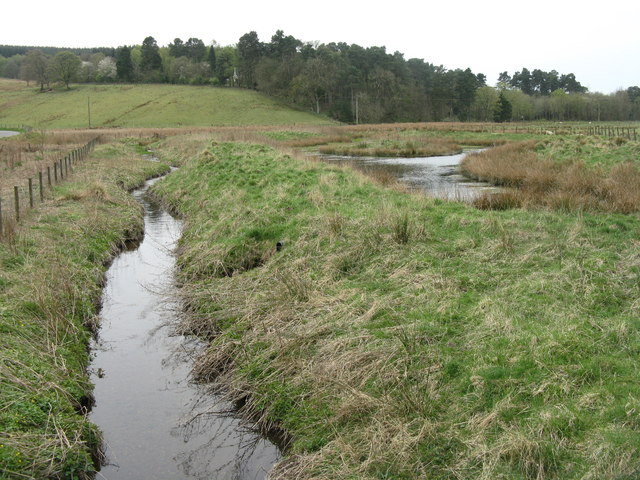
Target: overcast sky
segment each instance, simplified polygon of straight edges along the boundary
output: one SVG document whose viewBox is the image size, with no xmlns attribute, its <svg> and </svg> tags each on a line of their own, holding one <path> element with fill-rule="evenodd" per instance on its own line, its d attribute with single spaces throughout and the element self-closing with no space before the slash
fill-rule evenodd
<svg viewBox="0 0 640 480">
<path fill-rule="evenodd" d="M 223 45 L 235 44 L 243 34 L 255 30 L 262 41 L 268 42 L 277 29 L 304 41 L 357 43 L 362 46 L 386 46 L 388 52 L 400 51 L 407 58 L 418 58 L 449 69 L 470 67 L 474 73 L 485 73 L 490 85 L 494 85 L 500 72 L 507 71 L 511 74 L 524 68 L 573 73 L 580 82 L 591 90 L 606 93 L 640 84 L 640 0 L 621 0 L 605 2 L 542 0 L 524 3 L 502 0 L 469 1 L 465 0 L 435 2 L 399 0 L 381 3 L 369 1 L 329 0 L 312 2 L 267 0 L 185 1 L 112 0 L 105 2 L 35 0 L 27 2 L 6 0 L 0 8 L 1 15 L 0 44 L 70 47 L 118 46 L 140 44 L 146 36 L 152 35 L 162 47 L 176 38 L 200 37 L 207 45 L 214 40 Z"/>
</svg>

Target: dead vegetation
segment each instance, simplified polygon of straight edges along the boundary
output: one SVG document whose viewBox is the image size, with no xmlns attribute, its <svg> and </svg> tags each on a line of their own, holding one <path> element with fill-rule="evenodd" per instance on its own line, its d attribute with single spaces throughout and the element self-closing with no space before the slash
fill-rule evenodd
<svg viewBox="0 0 640 480">
<path fill-rule="evenodd" d="M 577 159 L 560 161 L 540 155 L 536 150 L 537 144 L 534 140 L 501 146 L 480 153 L 469 155 L 462 162 L 461 169 L 464 174 L 475 179 L 506 187 L 508 191 L 497 193 L 486 193 L 474 201 L 477 207 L 485 209 L 504 209 L 522 206 L 527 207 L 544 206 L 549 208 L 573 211 L 579 210 L 624 213 L 637 212 L 640 208 L 640 171 L 637 164 L 629 161 L 618 163 L 607 169 L 601 166 L 587 166 L 584 161 Z"/>
</svg>

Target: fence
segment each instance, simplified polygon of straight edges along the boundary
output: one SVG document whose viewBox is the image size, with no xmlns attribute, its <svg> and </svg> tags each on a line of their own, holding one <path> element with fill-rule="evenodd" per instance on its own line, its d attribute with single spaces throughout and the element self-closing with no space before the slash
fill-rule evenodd
<svg viewBox="0 0 640 480">
<path fill-rule="evenodd" d="M 46 188 L 50 189 L 56 184 L 67 178 L 73 171 L 74 166 L 88 156 L 98 142 L 99 138 L 94 138 L 85 145 L 72 151 L 66 156 L 47 166 L 45 170 L 39 171 L 36 176 L 27 179 L 22 186 L 13 186 L 13 198 L 7 203 L 4 198 L 0 197 L 0 239 L 8 236 L 13 230 L 14 224 L 20 221 L 21 217 L 36 206 L 36 202 L 44 202 Z"/>
<path fill-rule="evenodd" d="M 619 137 L 626 138 L 630 140 L 638 140 L 638 136 L 637 127 L 614 126 L 604 125 L 581 125 L 577 126 L 573 125 L 545 125 L 541 126 L 509 124 L 495 124 L 487 126 L 487 131 L 494 133 L 515 133 L 532 134 L 577 135 L 583 135 L 613 137 Z"/>
</svg>

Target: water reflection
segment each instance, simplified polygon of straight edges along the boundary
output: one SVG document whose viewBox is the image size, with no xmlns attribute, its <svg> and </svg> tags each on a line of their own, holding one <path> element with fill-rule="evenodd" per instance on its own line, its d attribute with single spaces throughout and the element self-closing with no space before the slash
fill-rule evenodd
<svg viewBox="0 0 640 480">
<path fill-rule="evenodd" d="M 108 270 L 101 314 L 101 328 L 91 367 L 96 403 L 90 418 L 103 432 L 106 448 L 107 463 L 96 477 L 109 480 L 150 478 L 157 479 L 263 479 L 280 455 L 277 448 L 270 442 L 259 437 L 249 425 L 230 414 L 234 410 L 212 395 L 209 390 L 190 381 L 190 365 L 202 347 L 197 340 L 173 334 L 171 325 L 175 325 L 180 306 L 172 298 L 175 243 L 180 236 L 182 225 L 146 196 L 144 188 L 133 194 L 145 207 L 145 237 L 137 249 L 122 252 Z"/>
<path fill-rule="evenodd" d="M 429 157 L 407 158 L 390 158 L 356 157 L 322 155 L 318 156 L 325 161 L 350 166 L 369 175 L 377 175 L 381 172 L 391 175 L 413 189 L 421 191 L 438 198 L 461 200 L 471 200 L 477 196 L 483 191 L 492 187 L 488 184 L 472 181 L 461 175 L 458 170 L 458 165 L 466 155 L 480 151 L 478 150 L 470 150 L 456 155 Z"/>
</svg>

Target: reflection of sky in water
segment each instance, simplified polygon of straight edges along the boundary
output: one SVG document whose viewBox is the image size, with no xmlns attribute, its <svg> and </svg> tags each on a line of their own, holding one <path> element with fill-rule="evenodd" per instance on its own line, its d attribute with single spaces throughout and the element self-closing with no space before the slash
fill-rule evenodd
<svg viewBox="0 0 640 480">
<path fill-rule="evenodd" d="M 99 341 L 94 349 L 92 367 L 96 405 L 91 414 L 91 419 L 103 431 L 109 464 L 103 467 L 97 478 L 110 480 L 151 478 L 155 480 L 192 479 L 263 479 L 280 454 L 274 445 L 254 434 L 248 426 L 230 414 L 234 410 L 220 401 L 203 386 L 196 385 L 189 381 L 189 371 L 194 358 L 202 347 L 196 340 L 173 335 L 167 325 L 175 324 L 180 307 L 171 297 L 172 276 L 175 260 L 172 252 L 181 231 L 181 224 L 156 205 L 147 201 L 139 190 L 134 195 L 145 207 L 145 237 L 139 248 L 124 252 L 116 258 L 108 271 L 101 314 L 102 324 Z"/>
<path fill-rule="evenodd" d="M 381 170 L 391 174 L 410 187 L 423 191 L 429 195 L 442 198 L 471 199 L 478 195 L 487 184 L 472 181 L 459 174 L 457 166 L 466 154 L 476 151 L 469 151 L 461 154 L 446 156 L 408 158 L 376 158 L 368 157 L 320 156 L 323 160 L 349 165 L 365 173 L 370 173 L 375 170 Z"/>
</svg>

